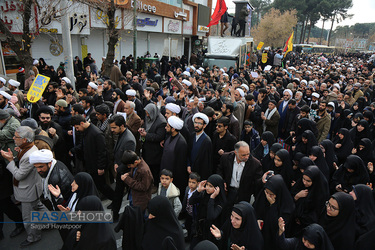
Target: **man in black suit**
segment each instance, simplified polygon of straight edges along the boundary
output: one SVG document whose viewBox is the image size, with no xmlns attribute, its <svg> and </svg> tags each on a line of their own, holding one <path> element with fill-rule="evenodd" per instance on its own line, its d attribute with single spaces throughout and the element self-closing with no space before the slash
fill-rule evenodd
<svg viewBox="0 0 375 250">
<path fill-rule="evenodd" d="M 222 155 L 217 171 L 217 173 L 223 177 L 228 191 L 227 199 L 228 203 L 228 208 L 241 201 L 250 202 L 251 195 L 256 195 L 260 189 L 262 181 L 261 180 L 263 174 L 261 164 L 257 159 L 250 154 L 249 145 L 243 141 L 238 141 L 234 147 L 235 151 Z"/>
<path fill-rule="evenodd" d="M 105 141 L 105 137 L 102 131 L 94 125 L 90 123 L 81 115 L 76 115 L 71 118 L 71 123 L 75 128 L 79 132 L 83 132 L 82 141 L 72 149 L 71 148 L 71 153 L 76 154 L 82 154 L 84 170 L 89 173 L 92 177 L 97 188 L 104 196 L 113 201 L 114 191 L 110 186 L 106 184 L 105 177 L 104 173 L 107 168 L 107 153 Z"/>
<path fill-rule="evenodd" d="M 114 168 L 117 173 L 116 178 L 116 185 L 114 195 L 113 203 L 108 207 L 110 208 L 112 204 L 113 217 L 116 221 L 119 216 L 118 214 L 120 209 L 124 192 L 125 184 L 121 179 L 121 175 L 122 175 L 129 171 L 128 167 L 123 165 L 121 161 L 124 151 L 128 150 L 135 151 L 136 147 L 136 141 L 134 136 L 131 131 L 127 129 L 124 117 L 121 115 L 115 115 L 110 118 L 108 123 L 113 134 L 118 135 L 118 139 L 116 144 L 114 147 Z"/>
</svg>

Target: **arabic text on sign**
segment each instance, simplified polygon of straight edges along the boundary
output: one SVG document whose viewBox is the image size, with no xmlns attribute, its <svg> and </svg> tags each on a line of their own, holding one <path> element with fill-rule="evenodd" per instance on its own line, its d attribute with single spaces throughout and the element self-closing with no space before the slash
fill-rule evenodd
<svg viewBox="0 0 375 250">
<path fill-rule="evenodd" d="M 49 82 L 50 78 L 46 76 L 38 74 L 34 80 L 27 94 L 27 98 L 30 102 L 34 103 L 38 101 L 41 98 L 44 91 Z"/>
<path fill-rule="evenodd" d="M 137 26 L 141 27 L 150 26 L 157 26 L 158 22 L 158 20 L 153 21 L 151 20 L 149 19 L 151 18 L 147 18 L 143 19 L 137 19 Z"/>
</svg>

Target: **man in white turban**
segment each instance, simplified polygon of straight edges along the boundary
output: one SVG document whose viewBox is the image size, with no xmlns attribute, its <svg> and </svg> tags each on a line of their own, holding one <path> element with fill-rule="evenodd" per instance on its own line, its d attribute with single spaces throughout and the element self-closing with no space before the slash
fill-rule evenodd
<svg viewBox="0 0 375 250">
<path fill-rule="evenodd" d="M 184 126 L 184 122 L 179 118 L 175 116 L 170 116 L 167 121 L 167 124 L 165 128 L 168 136 L 164 143 L 163 152 L 160 168 L 165 169 L 172 171 L 173 175 L 173 182 L 180 191 L 180 201 L 184 196 L 184 192 L 186 185 L 186 181 L 188 178 L 188 174 L 186 170 L 187 166 L 188 150 L 188 145 L 185 139 L 181 134 L 180 131 Z"/>
<path fill-rule="evenodd" d="M 53 206 L 54 210 L 58 210 L 58 200 L 67 200 L 71 195 L 71 185 L 74 180 L 74 177 L 64 163 L 60 161 L 54 159 L 53 154 L 50 150 L 45 149 L 41 149 L 30 154 L 29 160 L 30 164 L 33 164 L 39 174 L 42 178 L 43 182 L 43 192 L 44 198 L 49 200 Z"/>
<path fill-rule="evenodd" d="M 213 169 L 212 162 L 212 143 L 210 138 L 204 131 L 209 122 L 208 116 L 202 113 L 195 113 L 192 119 L 194 123 L 194 129 L 195 133 L 190 136 L 189 143 L 189 150 L 190 154 L 188 158 L 188 165 L 187 170 L 189 174 L 192 172 L 196 172 L 200 175 L 202 179 L 206 180 L 212 173 Z"/>
</svg>

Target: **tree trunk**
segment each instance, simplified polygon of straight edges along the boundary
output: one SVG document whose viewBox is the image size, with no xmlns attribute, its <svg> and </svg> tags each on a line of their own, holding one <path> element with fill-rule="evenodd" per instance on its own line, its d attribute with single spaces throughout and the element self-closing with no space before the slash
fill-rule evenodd
<svg viewBox="0 0 375 250">
<path fill-rule="evenodd" d="M 114 0 L 111 0 L 111 1 L 107 10 L 108 22 L 107 28 L 108 40 L 108 44 L 107 42 L 108 48 L 106 58 L 104 62 L 105 69 L 103 75 L 109 77 L 111 72 L 115 55 L 115 45 L 117 44 L 119 35 L 117 28 L 116 30 L 115 15 L 115 9 L 116 11 Z"/>
<path fill-rule="evenodd" d="M 336 13 L 332 18 L 331 27 L 329 33 L 327 44 L 328 47 L 330 44 L 331 34 L 333 29 L 333 25 L 335 20 Z"/>
<path fill-rule="evenodd" d="M 320 45 L 322 45 L 322 39 L 324 30 L 324 26 L 325 22 L 326 19 L 324 17 L 323 22 L 320 36 L 320 40 L 319 41 Z"/>
<path fill-rule="evenodd" d="M 24 7 L 24 11 L 22 14 L 23 22 L 23 26 L 22 43 L 17 42 L 16 38 L 10 31 L 6 25 L 0 19 L 0 30 L 6 37 L 6 41 L 14 52 L 15 52 L 18 57 L 23 63 L 24 65 L 26 78 L 30 77 L 29 76 L 29 72 L 32 68 L 33 64 L 33 59 L 30 52 L 31 48 L 32 35 L 30 33 L 30 25 L 29 27 L 31 16 L 32 6 L 33 0 L 24 0 L 23 3 Z"/>
<path fill-rule="evenodd" d="M 310 36 L 311 30 L 311 29 L 313 25 L 312 21 L 310 19 L 310 22 L 308 34 L 306 43 L 307 43 L 308 45 Z"/>
<path fill-rule="evenodd" d="M 303 21 L 301 29 L 301 33 L 299 43 L 302 44 L 303 42 L 303 35 L 305 31 L 305 23 L 306 19 L 304 20 Z"/>
<path fill-rule="evenodd" d="M 305 44 L 305 39 L 306 31 L 309 19 L 309 17 L 306 17 L 305 23 L 304 26 L 304 31 L 302 35 L 302 43 Z"/>
</svg>

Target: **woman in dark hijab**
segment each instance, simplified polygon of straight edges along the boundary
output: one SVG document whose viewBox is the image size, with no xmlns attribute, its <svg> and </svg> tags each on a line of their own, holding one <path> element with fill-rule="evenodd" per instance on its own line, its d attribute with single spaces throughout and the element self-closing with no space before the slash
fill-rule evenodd
<svg viewBox="0 0 375 250">
<path fill-rule="evenodd" d="M 353 116 L 351 110 L 349 109 L 343 109 L 345 110 L 341 110 L 339 118 L 336 121 L 333 130 L 333 135 L 336 135 L 340 128 L 344 128 L 348 129 L 348 130 L 352 128 L 352 122 L 350 118 L 351 117 Z"/>
<path fill-rule="evenodd" d="M 352 150 L 354 146 L 350 136 L 350 131 L 344 128 L 341 128 L 338 133 L 332 141 L 335 146 L 335 153 L 338 159 L 338 165 L 340 165 L 344 163 L 346 159 L 351 153 Z"/>
<path fill-rule="evenodd" d="M 361 158 L 355 155 L 350 155 L 344 164 L 340 166 L 333 176 L 330 188 L 332 193 L 336 191 L 342 191 L 349 192 L 352 190 L 352 186 L 358 184 L 367 184 L 369 181 L 369 176 L 367 168 Z"/>
<path fill-rule="evenodd" d="M 329 170 L 327 163 L 324 157 L 324 154 L 322 150 L 319 146 L 313 146 L 311 149 L 310 153 L 309 158 L 314 161 L 314 165 L 318 166 L 318 167 L 328 181 L 330 181 L 330 177 Z"/>
<path fill-rule="evenodd" d="M 295 233 L 299 234 L 301 229 L 313 223 L 317 223 L 325 203 L 328 199 L 330 194 L 327 180 L 323 174 L 317 166 L 309 166 L 303 173 L 302 178 L 292 187 L 291 193 L 294 198 L 295 202 L 294 223 L 293 228 Z"/>
<path fill-rule="evenodd" d="M 263 171 L 264 173 L 273 168 L 274 168 L 274 159 L 275 155 L 278 150 L 282 149 L 282 145 L 279 143 L 274 143 L 270 148 L 269 153 L 263 158 L 261 162 L 262 164 Z"/>
<path fill-rule="evenodd" d="M 335 165 L 337 165 L 338 161 L 337 157 L 335 153 L 335 147 L 331 140 L 327 139 L 324 139 L 320 144 L 321 147 L 323 151 L 325 159 L 329 169 L 330 173 L 330 178 L 327 180 L 330 180 L 335 170 L 336 170 Z"/>
<path fill-rule="evenodd" d="M 355 205 L 354 200 L 349 194 L 342 192 L 337 192 L 331 196 L 329 200 L 326 202 L 326 206 L 323 211 L 319 224 L 324 228 L 331 241 L 334 248 L 338 250 L 345 249 L 354 249 L 355 237 L 355 230 L 356 226 L 355 217 Z"/>
<path fill-rule="evenodd" d="M 79 202 L 79 200 L 87 196 L 94 195 L 98 196 L 98 192 L 97 192 L 95 184 L 90 174 L 84 172 L 80 172 L 75 175 L 73 183 L 71 184 L 72 188 L 72 195 L 65 204 L 63 200 L 67 197 L 64 197 L 58 200 L 58 208 L 62 211 L 77 211 L 76 207 Z M 59 197 L 61 193 L 59 187 L 56 188 L 49 184 L 49 189 L 51 193 L 57 198 Z"/>
<path fill-rule="evenodd" d="M 219 249 L 215 244 L 208 240 L 203 240 L 205 241 L 202 241 L 196 245 L 193 249 L 194 250 L 219 250 Z"/>
<path fill-rule="evenodd" d="M 305 156 L 300 159 L 299 164 L 298 166 L 301 173 L 302 173 L 306 170 L 308 166 L 310 166 L 314 165 L 314 163 L 309 157 Z"/>
<path fill-rule="evenodd" d="M 318 130 L 317 130 L 315 122 L 312 121 L 307 118 L 302 118 L 302 119 L 298 121 L 297 126 L 295 137 L 296 143 L 300 142 L 302 138 L 302 134 L 306 131 L 308 130 L 312 131 L 315 136 L 319 135 L 318 134 Z"/>
<path fill-rule="evenodd" d="M 323 228 L 319 225 L 314 223 L 310 225 L 303 229 L 303 233 L 301 238 L 285 238 L 285 223 L 283 219 L 279 217 L 279 236 L 277 240 L 279 248 L 285 250 L 303 250 L 308 249 L 331 250 L 335 250 L 328 236 Z"/>
<path fill-rule="evenodd" d="M 357 114 L 360 113 L 358 102 L 355 102 L 350 109 L 354 116 L 355 115 Z"/>
<path fill-rule="evenodd" d="M 293 162 L 293 178 L 292 185 L 294 185 L 298 179 L 299 180 L 302 176 L 302 172 L 300 170 L 299 165 L 302 158 L 306 156 L 300 152 L 298 152 L 294 155 Z"/>
<path fill-rule="evenodd" d="M 356 234 L 357 238 L 375 228 L 375 203 L 372 192 L 371 188 L 366 185 L 362 184 L 358 184 L 353 186 L 353 190 L 349 193 L 355 201 L 356 219 L 357 227 Z"/>
<path fill-rule="evenodd" d="M 283 179 L 281 175 L 274 175 L 265 183 L 264 190 L 260 191 L 257 197 L 253 206 L 255 210 L 258 221 L 263 237 L 265 246 L 264 250 L 271 250 L 278 249 L 275 239 L 277 237 L 278 225 L 278 218 L 283 217 L 287 224 L 289 223 L 295 206 L 293 200 Z"/>
<path fill-rule="evenodd" d="M 145 225 L 144 234 L 142 244 L 143 249 L 153 249 L 155 250 L 162 249 L 162 244 L 164 239 L 168 236 L 172 237 L 172 238 L 177 249 L 185 249 L 183 230 L 176 216 L 171 204 L 167 198 L 163 196 L 156 196 L 149 201 L 148 205 L 149 219 Z"/>
<path fill-rule="evenodd" d="M 220 175 L 214 174 L 209 177 L 206 181 L 201 181 L 198 186 L 197 191 L 193 193 L 189 200 L 190 205 L 199 204 L 197 211 L 193 215 L 196 219 L 195 223 L 196 227 L 192 230 L 196 233 L 193 233 L 192 238 L 191 246 L 193 247 L 200 241 L 214 238 L 211 236 L 210 229 L 211 225 L 214 224 L 221 227 L 222 223 L 222 219 L 221 217 L 222 211 L 226 202 L 226 197 L 224 184 L 224 180 Z"/>
<path fill-rule="evenodd" d="M 68 237 L 65 246 L 64 244 L 65 249 L 99 249 L 104 250 L 117 249 L 116 240 L 112 226 L 108 223 L 86 223 L 81 225 L 81 227 L 79 230 L 75 229 L 71 231 Z M 104 209 L 100 200 L 97 196 L 92 195 L 82 198 L 76 208 L 76 211 L 97 211 L 104 212 Z"/>
<path fill-rule="evenodd" d="M 288 151 L 284 149 L 281 149 L 276 152 L 276 154 L 274 158 L 274 163 L 273 168 L 269 169 L 270 170 L 274 171 L 274 174 L 280 174 L 283 178 L 288 189 L 290 188 L 292 183 L 293 171 L 292 162 L 290 158 L 290 155 Z"/>
<path fill-rule="evenodd" d="M 357 147 L 361 139 L 365 138 L 369 138 L 369 126 L 367 121 L 363 119 L 359 121 L 357 125 L 350 130 L 350 133 L 351 139 L 354 145 L 354 147 Z"/>
<path fill-rule="evenodd" d="M 296 144 L 294 151 L 294 153 L 299 152 L 300 152 L 307 156 L 310 154 L 310 149 L 314 146 L 318 145 L 317 139 L 311 130 L 307 130 L 303 132 L 301 141 Z"/>
<path fill-rule="evenodd" d="M 253 153 L 254 157 L 258 159 L 260 162 L 269 152 L 270 148 L 273 144 L 275 140 L 273 133 L 269 131 L 265 131 L 261 136 L 261 141 L 255 149 Z"/>
<path fill-rule="evenodd" d="M 257 249 L 262 250 L 264 244 L 263 239 L 255 215 L 254 208 L 247 202 L 243 201 L 233 206 L 232 213 L 230 219 L 225 222 L 221 230 L 221 231 L 213 224 L 211 228 L 211 232 L 216 239 L 220 239 L 221 245 L 220 249 L 227 250 L 231 249 L 235 245 L 240 248 L 245 246 L 245 249 Z"/>
<path fill-rule="evenodd" d="M 363 138 L 355 149 L 353 149 L 352 153 L 358 156 L 363 160 L 365 165 L 367 166 L 369 162 L 373 162 L 374 160 L 374 153 L 372 143 L 369 138 Z"/>
</svg>

